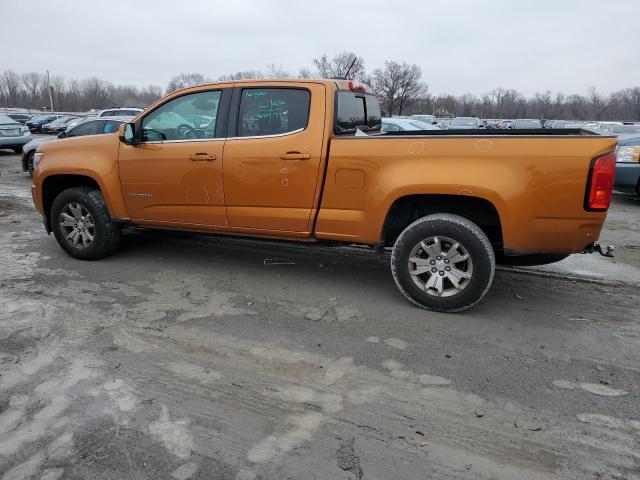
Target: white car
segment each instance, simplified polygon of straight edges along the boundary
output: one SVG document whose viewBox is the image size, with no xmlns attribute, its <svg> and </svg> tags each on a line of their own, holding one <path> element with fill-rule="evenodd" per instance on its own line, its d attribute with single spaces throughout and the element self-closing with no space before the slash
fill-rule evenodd
<svg viewBox="0 0 640 480">
<path fill-rule="evenodd" d="M 382 123 L 381 130 L 386 132 L 399 131 L 435 130 L 440 130 L 440 128 L 434 125 L 410 118 L 404 118 L 394 117 L 390 118 L 386 117 L 382 119 Z"/>
<path fill-rule="evenodd" d="M 120 107 L 114 108 L 106 109 L 99 111 L 97 117 L 111 117 L 118 116 L 116 117 L 126 116 L 130 116 L 132 117 L 138 115 L 144 109 L 135 107 Z"/>
</svg>

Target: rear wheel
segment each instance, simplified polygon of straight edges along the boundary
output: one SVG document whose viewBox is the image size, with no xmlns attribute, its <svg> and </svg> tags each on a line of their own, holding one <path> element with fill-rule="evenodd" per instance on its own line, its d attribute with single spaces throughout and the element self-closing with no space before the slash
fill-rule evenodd
<svg viewBox="0 0 640 480">
<path fill-rule="evenodd" d="M 89 187 L 77 187 L 65 190 L 54 200 L 50 214 L 50 219 L 55 238 L 63 249 L 72 257 L 84 260 L 96 260 L 112 254 L 120 244 L 120 227 L 111 220 L 104 198 L 100 191 Z"/>
<path fill-rule="evenodd" d="M 424 217 L 409 225 L 399 236 L 394 246 L 391 258 L 391 269 L 398 288 L 411 302 L 422 308 L 445 312 L 459 312 L 472 307 L 486 295 L 493 281 L 495 269 L 495 258 L 492 246 L 485 233 L 475 224 L 460 216 L 448 214 L 438 214 Z"/>
</svg>

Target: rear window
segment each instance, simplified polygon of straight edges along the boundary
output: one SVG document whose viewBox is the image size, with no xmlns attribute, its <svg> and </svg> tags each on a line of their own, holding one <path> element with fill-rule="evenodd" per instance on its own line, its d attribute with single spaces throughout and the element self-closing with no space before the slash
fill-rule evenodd
<svg viewBox="0 0 640 480">
<path fill-rule="evenodd" d="M 380 128 L 381 122 L 381 114 L 378 100 L 374 95 L 360 94 L 348 91 L 339 91 L 337 97 L 337 105 L 335 127 L 336 133 L 352 133 L 358 128 L 364 131 L 376 129 Z"/>
</svg>

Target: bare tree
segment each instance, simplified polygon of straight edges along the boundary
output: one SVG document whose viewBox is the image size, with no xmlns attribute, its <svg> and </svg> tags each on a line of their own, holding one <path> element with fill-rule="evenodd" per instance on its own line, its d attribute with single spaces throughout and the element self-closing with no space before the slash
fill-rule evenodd
<svg viewBox="0 0 640 480">
<path fill-rule="evenodd" d="M 326 55 L 314 60 L 317 71 L 304 67 L 299 70 L 298 77 L 343 77 L 351 62 L 356 61 L 348 77 L 369 83 L 380 97 L 382 110 L 386 115 L 401 114 L 426 113 L 444 116 L 478 116 L 484 118 L 529 118 L 542 117 L 550 119 L 640 121 L 640 85 L 602 95 L 593 87 L 584 95 L 544 91 L 527 98 L 518 91 L 500 87 L 478 96 L 467 94 L 459 96 L 447 95 L 431 96 L 422 80 L 419 66 L 396 62 L 385 62 L 384 67 L 377 69 L 369 76 L 364 69 L 364 62 L 352 52 L 344 52 L 331 58 Z M 116 85 L 96 77 L 79 80 L 53 76 L 51 80 L 55 108 L 61 111 L 81 111 L 119 105 L 145 107 L 162 96 L 163 90 L 157 86 Z M 35 72 L 19 73 L 8 70 L 0 73 L 0 107 L 49 108 L 49 91 L 44 76 Z M 280 64 L 272 63 L 266 66 L 265 72 L 258 70 L 241 71 L 220 77 L 220 80 L 231 81 L 239 79 L 286 78 L 289 74 Z M 172 78 L 167 91 L 209 81 L 200 73 L 182 73 Z"/>
<path fill-rule="evenodd" d="M 218 80 L 221 81 L 246 80 L 252 80 L 254 79 L 265 78 L 265 75 L 259 70 L 249 70 L 247 71 L 239 71 L 235 73 L 226 75 L 220 76 Z"/>
<path fill-rule="evenodd" d="M 29 72 L 21 75 L 21 80 L 24 87 L 28 93 L 30 97 L 30 101 L 35 104 L 38 98 L 38 91 L 41 81 L 41 75 L 36 72 Z"/>
<path fill-rule="evenodd" d="M 179 89 L 200 84 L 205 83 L 207 80 L 203 74 L 197 73 L 181 73 L 171 78 L 167 87 L 166 92 L 169 93 Z"/>
<path fill-rule="evenodd" d="M 274 79 L 285 79 L 290 77 L 290 74 L 283 68 L 282 64 L 275 65 L 275 63 L 271 63 L 267 65 L 267 77 Z"/>
<path fill-rule="evenodd" d="M 6 70 L 0 78 L 0 82 L 2 86 L 3 93 L 6 98 L 7 106 L 18 106 L 21 91 L 20 84 L 20 78 L 18 74 L 10 70 Z"/>
<path fill-rule="evenodd" d="M 316 71 L 316 75 L 320 78 L 343 78 L 362 81 L 365 75 L 364 59 L 353 52 L 344 51 L 330 58 L 325 54 L 319 58 L 315 58 L 312 62 Z"/>
<path fill-rule="evenodd" d="M 534 95 L 534 109 L 536 118 L 549 118 L 549 114 L 551 109 L 552 99 L 552 94 L 551 90 L 548 90 L 544 92 L 536 92 Z"/>
<path fill-rule="evenodd" d="M 588 102 L 592 112 L 593 116 L 596 120 L 601 120 L 607 108 L 606 100 L 599 94 L 594 86 L 590 86 L 588 93 Z"/>
<path fill-rule="evenodd" d="M 401 64 L 394 61 L 386 61 L 384 69 L 376 69 L 373 73 L 372 79 L 374 91 L 380 96 L 383 101 L 383 108 L 387 115 L 393 115 L 396 110 L 400 116 L 404 110 L 422 96 L 426 95 L 428 91 L 427 86 L 421 80 L 422 73 L 420 67 L 416 64 L 410 65 L 405 62 Z"/>
<path fill-rule="evenodd" d="M 299 69 L 298 76 L 300 78 L 304 78 L 306 79 L 315 77 L 311 69 L 307 67 L 304 67 Z"/>
<path fill-rule="evenodd" d="M 627 119 L 634 120 L 640 119 L 640 87 L 636 87 L 632 88 L 628 88 L 622 91 L 621 94 L 625 107 L 629 111 Z"/>
</svg>

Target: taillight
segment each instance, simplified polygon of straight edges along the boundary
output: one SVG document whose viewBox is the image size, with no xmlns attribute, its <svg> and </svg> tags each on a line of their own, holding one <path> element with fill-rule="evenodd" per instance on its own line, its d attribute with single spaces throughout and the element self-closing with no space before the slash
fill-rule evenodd
<svg viewBox="0 0 640 480">
<path fill-rule="evenodd" d="M 362 83 L 353 81 L 349 81 L 349 90 L 355 92 L 366 92 L 366 85 Z"/>
<path fill-rule="evenodd" d="M 603 211 L 608 209 L 611 201 L 615 174 L 615 167 L 616 159 L 615 152 L 612 151 L 594 159 L 591 166 L 585 205 L 585 209 L 589 211 Z"/>
</svg>

